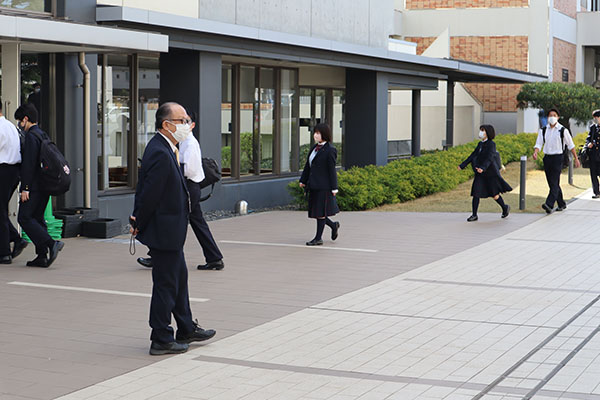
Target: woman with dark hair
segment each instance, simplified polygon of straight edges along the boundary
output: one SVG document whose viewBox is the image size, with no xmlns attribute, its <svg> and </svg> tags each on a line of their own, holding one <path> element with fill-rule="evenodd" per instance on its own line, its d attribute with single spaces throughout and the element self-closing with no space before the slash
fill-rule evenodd
<svg viewBox="0 0 600 400">
<path fill-rule="evenodd" d="M 497 155 L 496 146 L 493 140 L 495 137 L 495 131 L 492 125 L 481 125 L 479 135 L 480 141 L 476 148 L 466 160 L 458 166 L 458 170 L 463 170 L 470 162 L 475 173 L 475 177 L 473 183 L 471 191 L 472 201 L 472 215 L 466 220 L 470 222 L 479 220 L 477 214 L 480 199 L 491 197 L 501 206 L 502 210 L 501 218 L 506 218 L 509 214 L 510 210 L 510 206 L 505 204 L 500 194 L 505 192 L 512 191 L 511 186 L 501 177 L 500 172 L 502 166 Z"/>
<path fill-rule="evenodd" d="M 338 191 L 336 166 L 337 152 L 336 148 L 331 145 L 332 138 L 331 129 L 327 124 L 320 123 L 315 126 L 313 137 L 316 143 L 311 149 L 300 179 L 300 184 L 308 193 L 308 217 L 317 219 L 317 231 L 315 237 L 305 245 L 309 246 L 323 245 L 322 235 L 325 225 L 331 227 L 331 240 L 337 240 L 340 222 L 334 222 L 327 217 L 337 214 L 339 210 L 335 197 Z"/>
<path fill-rule="evenodd" d="M 591 197 L 595 199 L 600 198 L 600 186 L 598 180 L 598 176 L 600 173 L 600 110 L 596 110 L 592 112 L 594 123 L 590 127 L 588 136 L 586 140 L 586 145 L 588 149 L 590 170 L 590 174 L 594 195 Z"/>
</svg>

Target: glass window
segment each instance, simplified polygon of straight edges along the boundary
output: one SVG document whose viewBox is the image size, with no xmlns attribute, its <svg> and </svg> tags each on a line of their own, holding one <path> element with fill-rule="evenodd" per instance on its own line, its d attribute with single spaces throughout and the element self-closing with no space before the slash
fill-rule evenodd
<svg viewBox="0 0 600 400">
<path fill-rule="evenodd" d="M 0 7 L 11 8 L 28 11 L 39 12 L 51 12 L 51 0 L 0 0 Z"/>
<path fill-rule="evenodd" d="M 337 160 L 337 165 L 339 166 L 343 165 L 343 155 L 344 125 L 345 91 L 343 90 L 333 90 L 333 109 L 332 126 L 333 144 L 336 148 L 338 153 Z"/>
<path fill-rule="evenodd" d="M 281 150 L 280 172 L 286 172 L 297 171 L 299 167 L 298 154 L 298 137 L 297 133 L 298 125 L 298 116 L 297 105 L 298 101 L 297 80 L 297 71 L 284 69 L 281 72 L 281 118 L 280 125 L 281 129 L 280 152 Z"/>
<path fill-rule="evenodd" d="M 273 145 L 274 123 L 274 108 L 275 92 L 274 77 L 275 79 L 274 69 L 270 68 L 260 68 L 260 137 L 258 150 L 260 162 L 260 173 L 272 173 L 273 169 Z"/>
<path fill-rule="evenodd" d="M 241 176 L 255 173 L 255 157 L 257 153 L 254 149 L 254 131 L 258 138 L 258 106 L 256 84 L 256 76 L 255 67 L 241 66 L 240 71 L 240 153 L 240 174 Z"/>
<path fill-rule="evenodd" d="M 126 55 L 106 55 L 106 65 L 101 66 L 103 95 L 101 94 L 101 103 L 99 107 L 99 112 L 102 121 L 98 160 L 100 177 L 99 182 L 99 191 L 111 188 L 126 187 L 132 184 L 128 167 L 128 160 L 130 144 L 131 68 L 130 57 Z"/>
<path fill-rule="evenodd" d="M 153 136 L 156 131 L 155 126 L 155 117 L 159 104 L 160 78 L 159 59 L 157 58 L 139 57 L 138 86 L 138 90 L 137 119 L 137 157 L 142 158 L 146 145 Z"/>
<path fill-rule="evenodd" d="M 300 94 L 299 98 L 300 104 L 300 122 L 299 143 L 300 147 L 299 162 L 298 166 L 301 171 L 303 169 L 306 162 L 312 141 L 312 127 L 313 129 L 312 120 L 312 95 L 313 89 L 301 88 L 299 90 Z"/>
<path fill-rule="evenodd" d="M 222 175 L 225 177 L 232 175 L 231 167 L 232 147 L 232 112 L 233 88 L 232 79 L 233 77 L 231 65 L 224 64 L 222 68 L 222 93 L 221 116 L 221 140 L 222 144 L 221 155 L 221 159 Z"/>
</svg>

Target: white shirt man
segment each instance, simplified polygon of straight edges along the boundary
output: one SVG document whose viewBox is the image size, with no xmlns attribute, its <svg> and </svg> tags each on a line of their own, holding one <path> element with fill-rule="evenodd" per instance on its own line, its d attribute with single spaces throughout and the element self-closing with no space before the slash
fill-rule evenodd
<svg viewBox="0 0 600 400">
<path fill-rule="evenodd" d="M 196 183 L 200 183 L 205 177 L 202 165 L 202 155 L 200 146 L 198 140 L 193 135 L 189 135 L 186 140 L 179 144 L 180 162 L 184 167 L 184 176 L 188 179 Z"/>
<path fill-rule="evenodd" d="M 21 163 L 20 139 L 19 134 L 15 126 L 3 116 L 0 111 L 0 164 L 16 165 Z"/>
</svg>

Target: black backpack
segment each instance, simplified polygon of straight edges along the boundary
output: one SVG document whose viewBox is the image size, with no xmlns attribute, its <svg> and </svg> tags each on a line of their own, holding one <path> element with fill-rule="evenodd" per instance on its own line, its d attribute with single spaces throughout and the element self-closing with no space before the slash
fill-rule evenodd
<svg viewBox="0 0 600 400">
<path fill-rule="evenodd" d="M 71 179 L 71 171 L 68 163 L 56 145 L 49 138 L 45 138 L 36 133 L 41 142 L 39 154 L 39 160 L 40 170 L 39 181 L 40 189 L 47 192 L 51 195 L 55 196 L 64 194 L 69 190 Z"/>
<path fill-rule="evenodd" d="M 565 168 L 569 165 L 570 161 L 569 154 L 569 150 L 565 147 L 564 138 L 564 134 L 565 128 L 564 126 L 560 128 L 559 132 L 560 134 L 563 151 L 562 163 L 562 167 Z M 545 140 L 546 126 L 542 127 L 543 142 L 545 143 Z"/>
<path fill-rule="evenodd" d="M 205 176 L 204 180 L 199 183 L 201 189 L 210 186 L 211 186 L 211 191 L 208 195 L 201 198 L 200 201 L 204 201 L 211 197 L 214 189 L 214 185 L 221 180 L 221 170 L 218 164 L 214 159 L 202 157 L 202 166 Z"/>
</svg>

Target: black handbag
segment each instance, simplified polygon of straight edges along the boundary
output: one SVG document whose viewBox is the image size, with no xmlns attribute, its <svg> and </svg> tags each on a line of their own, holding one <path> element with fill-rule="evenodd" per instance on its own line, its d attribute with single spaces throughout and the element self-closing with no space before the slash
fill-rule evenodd
<svg viewBox="0 0 600 400">
<path fill-rule="evenodd" d="M 214 185 L 221 180 L 221 170 L 218 164 L 214 159 L 202 157 L 202 165 L 205 176 L 204 180 L 199 183 L 201 189 L 206 187 L 211 186 L 211 192 L 207 195 L 200 198 L 200 202 L 204 201 L 211 197 L 214 190 Z"/>
<path fill-rule="evenodd" d="M 579 150 L 578 155 L 582 168 L 590 168 L 590 161 L 589 152 L 587 146 L 584 146 Z"/>
</svg>

